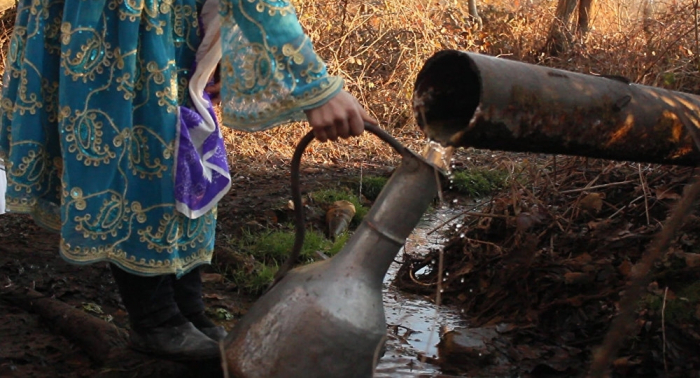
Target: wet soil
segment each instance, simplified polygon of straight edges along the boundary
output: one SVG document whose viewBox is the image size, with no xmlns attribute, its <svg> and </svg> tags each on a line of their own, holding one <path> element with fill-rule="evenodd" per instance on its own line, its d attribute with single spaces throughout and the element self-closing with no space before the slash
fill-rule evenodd
<svg viewBox="0 0 700 378">
<path fill-rule="evenodd" d="M 108 321 L 121 328 L 128 328 L 127 318 L 107 265 L 103 263 L 81 266 L 68 264 L 58 254 L 58 236 L 34 224 L 28 215 L 6 213 L 0 216 L 0 377 L 92 377 L 100 373 L 101 369 L 88 355 L 52 326 L 52 322 L 15 304 L 18 288 L 31 288 L 44 296 L 58 300 Z M 234 284 L 223 277 L 221 264 L 230 250 L 230 240 L 235 238 L 245 229 L 263 228 L 285 220 L 278 218 L 285 214 L 274 211 L 289 200 L 289 174 L 282 165 L 265 171 L 235 176 L 231 192 L 222 200 L 218 209 L 217 244 L 213 265 L 204 269 L 205 303 L 214 314 L 220 309 L 226 316 L 215 320 L 230 329 L 256 298 L 241 293 Z M 332 166 L 320 166 L 302 171 L 302 189 L 306 191 L 337 186 L 360 175 L 359 171 Z M 363 174 L 386 174 L 392 167 L 376 167 L 368 171 L 365 167 Z"/>
<path fill-rule="evenodd" d="M 465 210 L 427 221 L 412 235 L 395 267 L 396 280 L 390 274 L 385 282 L 385 305 L 389 329 L 389 350 L 377 368 L 377 377 L 495 376 L 552 377 L 583 376 L 590 365 L 593 351 L 603 342 L 631 274 L 688 183 L 697 175 L 694 170 L 568 159 L 555 168 L 545 162 L 517 158 L 509 186 L 485 200 L 482 205 L 467 204 L 466 199 L 447 192 L 443 203 L 451 204 L 456 200 Z M 125 313 L 106 265 L 73 266 L 63 261 L 57 253 L 58 237 L 36 226 L 27 215 L 7 214 L 0 216 L 0 377 L 90 377 L 102 375 L 105 369 L 56 329 L 53 322 L 15 304 L 16 288 L 29 288 L 124 328 L 128 327 Z M 655 263 L 631 330 L 613 364 L 615 377 L 696 377 L 700 369 L 700 359 L 696 352 L 700 339 L 700 214 L 694 212 L 677 233 L 671 248 Z M 228 315 L 216 321 L 230 329 L 254 300 L 221 274 L 232 248 L 230 241 L 238 237 L 244 229 L 265 228 L 290 220 L 278 209 L 289 200 L 289 176 L 283 164 L 263 172 L 235 176 L 233 188 L 219 206 L 215 263 L 205 271 L 205 300 L 210 310 Z M 360 170 L 329 165 L 303 169 L 302 191 L 346 185 L 360 176 Z M 466 326 L 477 328 L 469 334 L 490 338 L 482 349 L 466 349 L 453 329 Z M 377 165 L 361 174 L 388 175 L 393 167 Z M 471 166 L 496 166 L 492 156 L 482 162 L 472 153 Z M 444 276 L 438 276 L 439 251 L 443 252 Z M 472 337 L 465 344 L 483 345 Z M 496 162 L 505 160 L 498 154 Z"/>
<path fill-rule="evenodd" d="M 586 375 L 598 347 L 620 342 L 621 347 L 606 355 L 614 377 L 697 377 L 700 372 L 700 359 L 696 351 L 700 343 L 700 259 L 698 237 L 700 218 L 696 204 L 689 207 L 690 214 L 671 236 L 670 243 L 650 265 L 649 273 L 642 275 L 641 296 L 627 308 L 622 307 L 625 293 L 632 292 L 630 284 L 644 268 L 643 259 L 655 250 L 652 245 L 662 230 L 667 231 L 666 221 L 684 194 L 684 190 L 696 179 L 697 172 L 689 168 L 667 167 L 571 158 L 560 160 L 558 168 L 549 162 L 519 164 L 510 186 L 488 199 L 482 208 L 464 213 L 458 224 L 451 229 L 448 243 L 426 255 L 418 255 L 404 263 L 395 282 L 402 289 L 436 299 L 439 291 L 443 302 L 459 308 L 471 329 L 444 333 L 438 348 L 443 371 L 470 376 L 575 377 Z M 614 328 L 613 322 L 624 309 L 632 314 L 630 322 Z M 442 256 L 444 268 L 441 276 L 437 264 Z M 620 334 L 616 337 L 608 337 L 611 329 Z M 524 173 L 523 180 L 517 179 L 517 171 Z"/>
</svg>

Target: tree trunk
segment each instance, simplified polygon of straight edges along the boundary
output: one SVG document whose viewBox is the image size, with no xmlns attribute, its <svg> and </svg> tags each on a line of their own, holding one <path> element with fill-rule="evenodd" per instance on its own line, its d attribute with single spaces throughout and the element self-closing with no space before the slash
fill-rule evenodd
<svg viewBox="0 0 700 378">
<path fill-rule="evenodd" d="M 570 29 L 571 19 L 577 4 L 579 0 L 558 0 L 558 3 L 555 16 L 545 45 L 545 51 L 551 55 L 557 55 L 567 49 L 571 40 L 571 34 Z"/>
<path fill-rule="evenodd" d="M 582 37 L 588 33 L 591 13 L 592 10 L 593 0 L 580 0 L 579 4 L 577 32 Z"/>
<path fill-rule="evenodd" d="M 645 36 L 647 48 L 650 50 L 653 50 L 652 43 L 654 35 L 652 30 L 653 16 L 653 12 L 652 7 L 651 0 L 643 0 L 642 10 L 642 14 L 643 18 L 642 23 L 643 31 Z"/>
<path fill-rule="evenodd" d="M 479 25 L 479 27 L 483 26 L 483 22 L 480 16 L 479 16 L 476 4 L 476 0 L 468 0 L 468 6 L 469 14 Z"/>
</svg>

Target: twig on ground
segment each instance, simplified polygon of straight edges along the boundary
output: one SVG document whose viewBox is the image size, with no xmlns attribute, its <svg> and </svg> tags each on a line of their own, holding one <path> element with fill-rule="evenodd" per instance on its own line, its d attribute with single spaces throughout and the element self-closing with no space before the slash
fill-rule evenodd
<svg viewBox="0 0 700 378">
<path fill-rule="evenodd" d="M 640 196 L 630 201 L 630 203 L 622 207 L 614 213 L 607 218 L 609 220 L 613 218 L 620 213 L 626 209 L 631 205 L 637 201 L 643 198 L 644 198 L 644 196 Z"/>
<path fill-rule="evenodd" d="M 439 312 L 441 304 L 442 290 L 442 286 L 444 263 L 444 250 L 440 249 L 439 253 L 437 285 L 436 286 L 436 298 L 435 302 L 436 306 L 433 321 L 433 327 L 428 337 L 428 341 L 426 345 L 426 349 L 424 355 L 427 356 L 429 351 L 428 349 L 432 343 L 433 336 L 438 328 L 437 324 L 439 320 Z M 424 360 L 421 362 L 425 362 Z"/>
<path fill-rule="evenodd" d="M 219 344 L 219 349 L 220 353 L 221 363 L 223 374 L 223 378 L 230 378 L 229 372 L 228 369 L 228 362 L 226 356 L 224 345 L 224 341 L 220 339 Z"/>
<path fill-rule="evenodd" d="M 467 215 L 476 214 L 482 214 L 484 213 L 472 213 L 471 211 L 482 205 L 478 205 L 480 206 L 475 206 L 470 209 L 460 213 L 450 218 L 439 225 L 428 232 L 427 231 L 426 235 L 430 235 L 434 233 L 445 226 L 446 225 L 452 222 L 456 219 L 463 216 Z M 488 215 L 490 214 L 485 214 L 485 216 Z M 492 214 L 495 215 L 497 214 Z"/>
<path fill-rule="evenodd" d="M 643 192 L 644 196 L 645 213 L 646 215 L 647 225 L 650 225 L 650 221 L 649 206 L 648 202 L 649 192 L 646 182 L 642 173 L 641 166 L 641 164 L 638 164 L 638 169 L 639 177 Z"/>
<path fill-rule="evenodd" d="M 573 189 L 562 191 L 559 193 L 564 194 L 575 193 L 590 190 L 605 188 L 632 183 L 635 181 L 633 180 L 626 180 L 626 181 L 611 183 L 598 185 L 582 188 Z"/>
<path fill-rule="evenodd" d="M 486 241 L 476 239 L 468 238 L 465 237 L 464 239 L 468 242 L 473 242 L 490 246 L 494 247 L 497 251 L 502 252 L 502 247 L 501 247 L 494 243 Z"/>
<path fill-rule="evenodd" d="M 663 341 L 662 350 L 665 374 L 668 375 L 668 368 L 666 354 L 666 347 L 667 343 L 666 340 L 665 317 L 666 302 L 668 291 L 668 287 L 666 287 L 664 291 L 662 310 L 661 317 L 662 315 L 662 343 Z"/>
<path fill-rule="evenodd" d="M 491 213 L 471 212 L 466 212 L 462 214 L 468 216 L 482 217 L 495 218 L 508 219 L 512 219 L 516 218 L 515 216 L 498 214 Z"/>
<path fill-rule="evenodd" d="M 409 276 L 410 278 L 415 284 L 426 287 L 430 287 L 434 285 L 433 283 L 424 283 L 418 280 L 415 276 L 413 269 L 410 269 L 409 272 Z"/>
<path fill-rule="evenodd" d="M 372 376 L 374 377 L 376 373 L 376 368 L 378 364 L 379 360 L 381 356 L 380 355 L 382 348 L 385 344 L 387 340 L 387 335 L 385 334 L 377 345 L 374 352 L 373 361 Z"/>
</svg>

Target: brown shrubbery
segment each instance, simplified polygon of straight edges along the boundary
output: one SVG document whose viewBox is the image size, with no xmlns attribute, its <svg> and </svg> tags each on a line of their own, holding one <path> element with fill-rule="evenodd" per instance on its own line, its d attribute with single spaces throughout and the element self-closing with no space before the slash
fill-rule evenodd
<svg viewBox="0 0 700 378">
<path fill-rule="evenodd" d="M 427 58 L 440 49 L 458 49 L 493 55 L 580 72 L 621 75 L 635 82 L 689 92 L 697 92 L 700 88 L 698 77 L 699 51 L 695 22 L 696 11 L 692 1 L 655 1 L 653 7 L 644 8 L 642 0 L 601 0 L 596 2 L 590 18 L 591 30 L 585 37 L 572 34 L 568 50 L 554 58 L 543 53 L 544 44 L 554 17 L 556 2 L 540 0 L 509 1 L 485 0 L 478 4 L 484 23 L 481 29 L 469 18 L 466 1 L 446 0 L 377 0 L 369 1 L 347 0 L 318 1 L 296 0 L 299 17 L 333 74 L 342 75 L 347 81 L 347 89 L 358 97 L 384 126 L 410 146 L 420 142 L 421 135 L 415 126 L 411 107 L 413 84 L 416 75 Z M 226 132 L 231 157 L 237 169 L 245 169 L 252 162 L 263 163 L 289 159 L 294 144 L 306 130 L 300 125 L 291 125 L 263 133 L 250 134 Z M 392 153 L 373 137 L 368 136 L 345 144 L 317 146 L 308 157 L 318 162 L 350 162 L 393 159 Z M 6 51 L 14 12 L 8 11 L 1 19 L 0 46 Z"/>
<path fill-rule="evenodd" d="M 413 86 L 416 75 L 427 58 L 441 49 L 458 49 L 476 52 L 579 72 L 626 76 L 634 82 L 694 93 L 700 90 L 697 68 L 700 61 L 692 1 L 656 3 L 653 8 L 646 8 L 634 1 L 602 0 L 595 5 L 591 17 L 591 31 L 585 36 L 571 35 L 570 50 L 553 57 L 543 53 L 545 41 L 553 20 L 556 2 L 537 0 L 511 2 L 491 0 L 480 2 L 480 12 L 484 22 L 481 29 L 469 19 L 466 1 L 393 0 L 373 1 L 342 0 L 323 2 L 296 0 L 300 19 L 333 73 L 345 77 L 348 90 L 358 96 L 380 122 L 406 143 L 415 146 L 422 136 L 415 126 L 411 107 Z M 232 149 L 239 157 L 256 158 L 263 149 L 268 157 L 285 158 L 291 153 L 291 147 L 301 134 L 299 125 L 275 129 L 261 139 L 258 135 L 231 134 Z M 370 135 L 348 144 L 317 146 L 309 157 L 319 161 L 337 160 L 348 162 L 392 157 L 391 151 Z"/>
</svg>

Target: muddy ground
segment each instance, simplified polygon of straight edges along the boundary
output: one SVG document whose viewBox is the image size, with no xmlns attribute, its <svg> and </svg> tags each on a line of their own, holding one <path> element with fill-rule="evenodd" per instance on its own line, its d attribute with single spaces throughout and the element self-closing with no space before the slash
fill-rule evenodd
<svg viewBox="0 0 700 378">
<path fill-rule="evenodd" d="M 450 332 L 446 333 L 439 349 L 442 355 L 431 362 L 442 365 L 446 374 L 475 377 L 488 376 L 568 377 L 584 375 L 591 362 L 592 351 L 601 344 L 619 308 L 619 302 L 631 272 L 696 173 L 692 169 L 568 159 L 552 164 L 551 158 L 529 158 L 484 154 L 458 164 L 457 169 L 482 166 L 505 170 L 509 178 L 502 190 L 484 198 L 482 207 L 465 210 L 457 227 L 445 231 L 450 239 L 444 249 L 444 277 L 434 267 L 440 256 L 437 250 L 427 256 L 414 256 L 406 261 L 396 282 L 403 289 L 435 300 L 439 289 L 442 303 L 460 309 L 468 323 L 492 333 L 483 349 L 462 348 Z M 57 254 L 58 237 L 34 225 L 27 215 L 7 214 L 0 217 L 0 377 L 92 377 L 104 372 L 84 351 L 56 330 L 52 322 L 17 304 L 17 288 L 28 288 L 125 328 L 127 319 L 106 265 L 75 266 L 65 263 Z M 614 363 L 614 377 L 697 377 L 700 371 L 700 358 L 696 353 L 700 339 L 700 238 L 700 218 L 695 211 L 675 236 L 671 247 L 654 265 L 650 282 L 635 313 L 634 327 Z M 220 205 L 215 263 L 205 274 L 205 300 L 218 322 L 230 329 L 254 299 L 221 275 L 233 249 L 230 242 L 245 229 L 270 227 L 287 220 L 280 206 L 289 200 L 289 176 L 283 164 L 266 172 L 235 177 L 233 188 Z M 324 165 L 303 170 L 303 191 L 342 186 L 360 176 L 358 169 Z M 391 165 L 366 166 L 362 174 L 389 175 Z M 463 203 L 464 195 L 450 191 L 446 180 L 444 201 Z"/>
<path fill-rule="evenodd" d="M 9 214 L 0 215 L 0 377 L 91 377 L 100 373 L 100 367 L 93 363 L 86 353 L 52 327 L 52 322 L 15 304 L 18 294 L 14 289 L 28 287 L 47 297 L 53 298 L 107 320 L 122 328 L 127 328 L 127 319 L 107 265 L 102 263 L 85 266 L 71 265 L 62 260 L 58 253 L 58 236 L 35 225 L 27 215 Z M 237 237 L 243 229 L 268 227 L 273 222 L 280 222 L 278 207 L 289 200 L 289 175 L 283 167 L 272 167 L 266 172 L 235 177 L 231 193 L 222 200 L 218 209 L 217 246 L 214 265 L 206 268 L 205 281 L 205 300 L 217 322 L 228 328 L 232 327 L 254 299 L 240 292 L 239 288 L 220 274 L 224 267 L 215 265 L 231 252 L 231 239 Z M 306 168 L 302 174 L 302 187 L 306 190 L 342 185 L 341 181 L 360 176 L 358 172 L 339 167 Z M 386 174 L 391 167 L 374 168 L 376 174 Z M 373 172 L 365 168 L 364 174 Z"/>
</svg>

